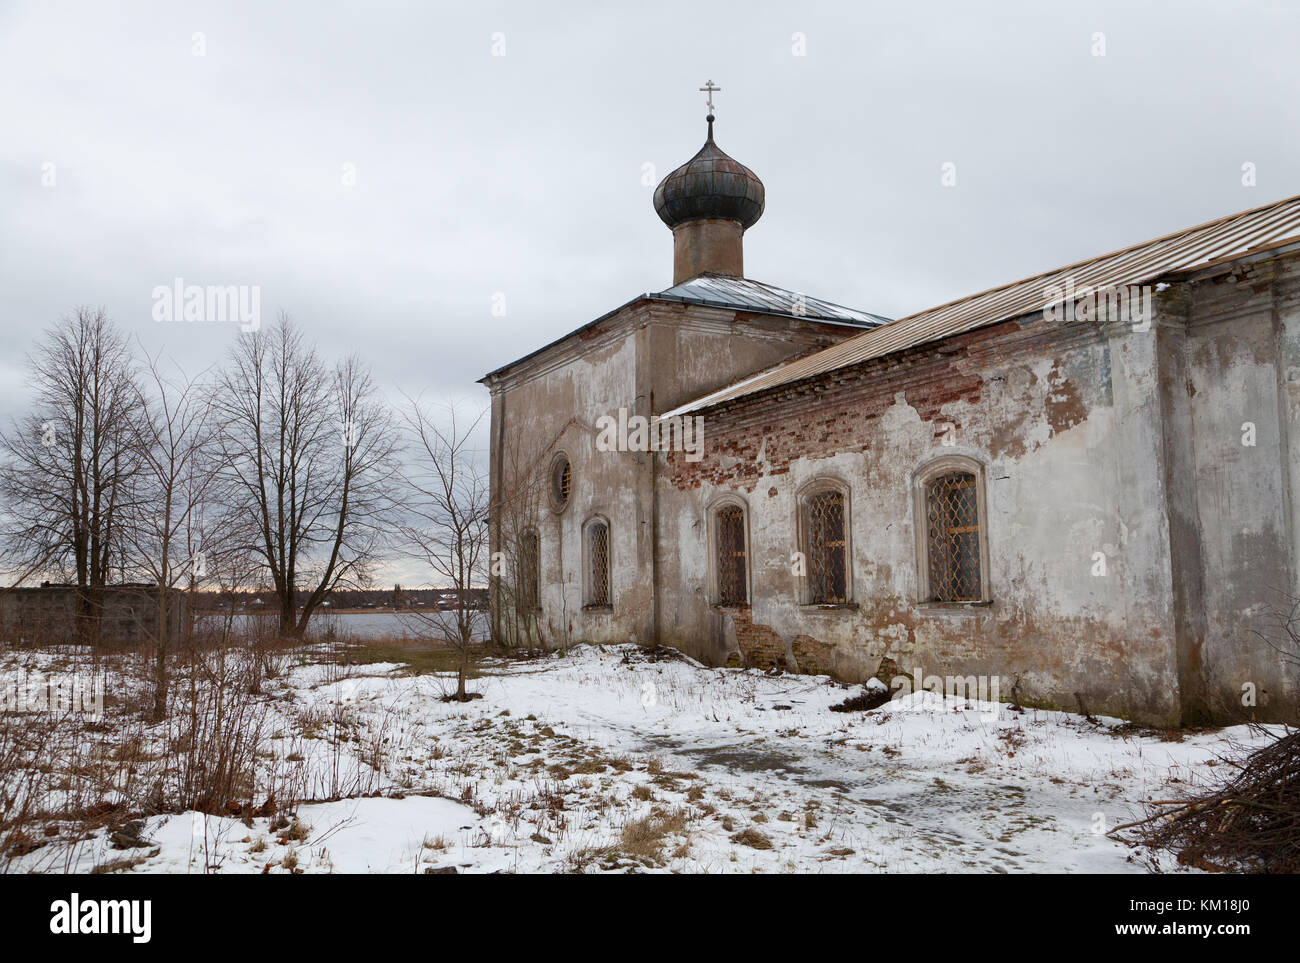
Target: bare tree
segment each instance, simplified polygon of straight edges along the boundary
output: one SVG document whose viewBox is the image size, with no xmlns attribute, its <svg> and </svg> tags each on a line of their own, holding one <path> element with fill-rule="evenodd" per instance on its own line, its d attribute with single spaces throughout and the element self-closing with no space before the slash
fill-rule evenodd
<svg viewBox="0 0 1300 963">
<path fill-rule="evenodd" d="M 474 433 L 486 412 L 465 418 L 452 403 L 436 409 L 408 397 L 403 416 L 415 456 L 405 475 L 404 516 L 400 528 L 406 552 L 429 568 L 433 579 L 455 589 L 456 601 L 452 610 L 418 615 L 431 635 L 456 649 L 459 655 L 457 701 L 467 701 L 466 676 L 473 658 L 474 646 L 482 641 L 488 614 L 474 601 L 475 589 L 486 585 L 489 490 L 481 453 L 472 446 Z"/>
<path fill-rule="evenodd" d="M 329 590 L 340 584 L 364 584 L 384 536 L 395 469 L 396 431 L 366 367 L 353 356 L 330 369 L 283 314 L 272 327 L 241 337 L 219 377 L 215 403 L 219 418 L 222 461 L 238 492 L 237 505 L 255 534 L 251 544 L 263 561 L 280 604 L 279 627 L 283 637 L 300 637 Z M 299 602 L 299 585 L 307 587 L 306 598 Z"/>
<path fill-rule="evenodd" d="M 0 469 L 0 494 L 5 506 L 4 536 L 17 568 L 29 568 L 40 559 L 48 559 L 49 571 L 74 580 L 79 588 L 79 630 L 84 641 L 98 641 L 104 589 L 113 569 L 126 570 L 127 524 L 135 508 L 133 487 L 140 465 L 136 425 L 141 414 L 140 393 L 135 382 L 135 364 L 125 338 L 102 311 L 84 307 L 55 325 L 27 361 L 30 381 L 35 394 L 34 408 L 0 436 L 4 462 Z"/>
<path fill-rule="evenodd" d="M 184 585 L 192 602 L 194 593 L 207 578 L 209 568 L 226 545 L 236 544 L 237 529 L 220 514 L 228 492 L 221 489 L 226 478 L 217 471 L 210 393 L 205 385 L 186 378 L 179 368 L 170 378 L 162 373 L 157 357 L 147 361 L 149 392 L 140 397 L 144 417 L 137 420 L 137 442 L 142 464 L 138 486 L 140 512 L 131 528 L 133 556 L 157 586 L 157 619 L 155 661 L 154 719 L 165 716 L 168 690 L 168 660 L 176 643 L 174 591 Z"/>
</svg>

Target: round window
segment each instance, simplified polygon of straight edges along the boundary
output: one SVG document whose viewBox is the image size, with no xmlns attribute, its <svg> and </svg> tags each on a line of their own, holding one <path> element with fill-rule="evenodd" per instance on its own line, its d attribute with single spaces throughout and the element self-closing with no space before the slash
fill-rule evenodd
<svg viewBox="0 0 1300 963">
<path fill-rule="evenodd" d="M 556 456 L 552 462 L 550 474 L 550 494 L 553 511 L 561 512 L 567 507 L 571 493 L 572 475 L 572 470 L 569 458 L 562 453 Z"/>
</svg>

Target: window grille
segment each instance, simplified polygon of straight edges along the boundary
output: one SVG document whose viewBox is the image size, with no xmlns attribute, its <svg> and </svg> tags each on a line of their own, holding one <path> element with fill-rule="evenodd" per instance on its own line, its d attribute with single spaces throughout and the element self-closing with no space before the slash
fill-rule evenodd
<svg viewBox="0 0 1300 963">
<path fill-rule="evenodd" d="M 723 604 L 743 604 L 747 602 L 747 566 L 745 538 L 744 512 L 738 505 L 726 505 L 716 512 L 716 540 L 719 601 Z"/>
<path fill-rule="evenodd" d="M 944 474 L 932 480 L 927 487 L 928 546 L 930 593 L 933 600 L 942 602 L 979 601 L 982 593 L 980 562 L 980 527 L 976 475 L 966 472 L 957 471 Z"/>
<path fill-rule="evenodd" d="M 847 603 L 845 519 L 844 494 L 838 491 L 821 491 L 810 496 L 807 501 L 808 537 L 807 566 L 809 601 L 814 604 Z"/>
<path fill-rule="evenodd" d="M 604 522 L 594 522 L 588 528 L 588 553 L 590 569 L 588 606 L 606 607 L 610 605 L 609 576 L 609 528 Z"/>
</svg>

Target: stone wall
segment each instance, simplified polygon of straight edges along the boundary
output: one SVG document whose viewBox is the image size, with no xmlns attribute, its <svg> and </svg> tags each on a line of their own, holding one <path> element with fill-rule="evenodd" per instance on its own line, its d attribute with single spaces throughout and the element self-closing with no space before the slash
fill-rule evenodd
<svg viewBox="0 0 1300 963">
<path fill-rule="evenodd" d="M 81 593 L 75 586 L 61 585 L 0 589 L 0 642 L 17 645 L 30 644 L 49 645 L 74 644 L 84 641 L 91 596 Z M 119 585 L 102 588 L 97 642 L 106 646 L 131 646 L 154 643 L 158 637 L 158 587 L 149 585 Z M 188 600 L 184 592 L 174 589 L 170 593 L 168 618 L 171 637 L 176 640 L 184 635 L 189 619 Z"/>
</svg>

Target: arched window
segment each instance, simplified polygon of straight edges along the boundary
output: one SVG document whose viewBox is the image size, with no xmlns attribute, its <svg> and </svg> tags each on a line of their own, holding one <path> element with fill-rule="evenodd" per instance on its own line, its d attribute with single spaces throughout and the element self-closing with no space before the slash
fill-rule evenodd
<svg viewBox="0 0 1300 963">
<path fill-rule="evenodd" d="M 958 456 L 948 456 L 931 463 L 915 476 L 919 596 L 922 601 L 960 603 L 987 601 L 989 597 L 986 534 L 987 529 L 983 466 L 974 460 Z"/>
<path fill-rule="evenodd" d="M 536 530 L 528 529 L 521 534 L 518 547 L 517 609 L 521 612 L 528 613 L 537 611 L 540 607 L 540 539 Z"/>
<path fill-rule="evenodd" d="M 712 539 L 715 597 L 720 605 L 743 605 L 749 602 L 748 581 L 748 552 L 746 514 L 743 504 L 736 500 L 729 498 L 712 509 Z"/>
<path fill-rule="evenodd" d="M 800 496 L 800 528 L 805 570 L 804 587 L 804 601 L 808 604 L 834 605 L 848 603 L 850 598 L 850 571 L 848 491 L 842 483 L 827 480 L 815 482 L 804 489 Z"/>
<path fill-rule="evenodd" d="M 585 608 L 611 608 L 610 569 L 610 531 L 608 522 L 602 518 L 595 518 L 588 522 L 584 529 L 584 551 L 586 559 L 585 598 Z"/>
</svg>

